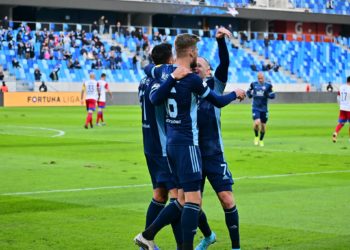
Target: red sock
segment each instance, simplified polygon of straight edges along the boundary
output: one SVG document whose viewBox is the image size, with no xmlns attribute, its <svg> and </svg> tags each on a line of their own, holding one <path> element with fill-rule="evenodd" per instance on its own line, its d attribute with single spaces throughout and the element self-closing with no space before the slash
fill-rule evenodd
<svg viewBox="0 0 350 250">
<path fill-rule="evenodd" d="M 86 123 L 84 124 L 88 125 L 89 123 L 92 124 L 92 113 L 88 113 L 86 120 Z"/>
<path fill-rule="evenodd" d="M 97 119 L 96 123 L 100 123 L 99 122 L 101 118 L 101 115 L 99 111 L 97 114 Z"/>
<path fill-rule="evenodd" d="M 336 127 L 335 132 L 338 134 L 340 130 L 341 130 L 344 125 L 345 124 L 339 123 Z"/>
<path fill-rule="evenodd" d="M 101 110 L 100 118 L 103 123 L 104 121 L 103 116 L 103 112 Z"/>
</svg>

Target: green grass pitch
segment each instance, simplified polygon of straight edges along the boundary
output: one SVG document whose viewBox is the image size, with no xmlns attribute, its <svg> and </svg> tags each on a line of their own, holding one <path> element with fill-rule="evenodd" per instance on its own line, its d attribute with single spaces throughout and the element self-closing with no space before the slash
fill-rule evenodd
<svg viewBox="0 0 350 250">
<path fill-rule="evenodd" d="M 136 106 L 113 106 L 105 111 L 106 126 L 87 130 L 83 128 L 85 113 L 84 107 L 47 108 L 0 108 L 0 249 L 116 249 L 127 250 L 138 249 L 133 243 L 133 237 L 143 229 L 146 209 L 151 198 L 150 180 L 143 155 L 140 119 L 140 108 Z M 270 115 L 264 148 L 254 147 L 250 105 L 239 104 L 224 108 L 222 114 L 222 125 L 226 159 L 236 180 L 234 188 L 240 216 L 241 245 L 243 250 L 260 249 L 325 249 L 350 250 L 350 143 L 348 139 L 348 126 L 344 127 L 336 144 L 332 143 L 331 138 L 338 116 L 338 105 L 332 104 L 270 105 Z M 224 222 L 223 212 L 212 188 L 208 184 L 204 195 L 203 206 L 212 228 L 216 233 L 218 240 L 210 249 L 223 250 L 230 249 L 230 241 Z M 165 228 L 155 239 L 162 250 L 176 249 L 170 228 Z M 200 241 L 202 233 L 198 232 L 195 238 L 195 244 Z"/>
</svg>

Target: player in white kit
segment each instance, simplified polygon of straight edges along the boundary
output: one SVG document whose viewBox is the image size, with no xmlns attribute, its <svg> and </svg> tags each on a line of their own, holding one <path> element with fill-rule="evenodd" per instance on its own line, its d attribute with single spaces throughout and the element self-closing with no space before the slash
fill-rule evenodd
<svg viewBox="0 0 350 250">
<path fill-rule="evenodd" d="M 337 141 L 337 137 L 340 131 L 347 121 L 348 122 L 350 123 L 350 76 L 348 76 L 347 79 L 347 83 L 343 85 L 341 85 L 338 92 L 338 96 L 337 98 L 340 105 L 340 110 L 338 124 L 335 129 L 335 131 L 333 134 L 332 139 L 334 143 Z M 349 143 L 350 141 L 350 126 L 349 128 Z"/>
<path fill-rule="evenodd" d="M 90 127 L 93 128 L 93 123 L 92 119 L 93 111 L 94 113 L 96 107 L 96 103 L 100 96 L 99 83 L 95 80 L 95 76 L 94 72 L 90 72 L 89 77 L 90 75 L 90 79 L 84 82 L 82 86 L 81 97 L 81 103 L 83 106 L 84 100 L 84 94 L 86 93 L 85 97 L 85 101 L 87 112 L 87 114 L 86 121 L 84 126 L 87 130 L 90 123 Z"/>
<path fill-rule="evenodd" d="M 96 126 L 102 126 L 106 125 L 104 121 L 103 114 L 103 109 L 105 108 L 106 104 L 106 92 L 108 92 L 111 99 L 112 99 L 112 94 L 110 91 L 108 83 L 105 81 L 106 77 L 106 74 L 104 73 L 101 74 L 101 78 L 98 82 L 99 89 L 100 93 L 100 96 L 98 100 L 97 99 L 98 110 L 97 117 Z"/>
</svg>

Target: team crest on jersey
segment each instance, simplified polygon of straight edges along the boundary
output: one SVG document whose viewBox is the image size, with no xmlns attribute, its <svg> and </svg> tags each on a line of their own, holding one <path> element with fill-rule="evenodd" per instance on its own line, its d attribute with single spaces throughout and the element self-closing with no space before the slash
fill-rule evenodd
<svg viewBox="0 0 350 250">
<path fill-rule="evenodd" d="M 169 75 L 165 72 L 162 72 L 161 79 L 162 81 L 166 81 Z"/>
<path fill-rule="evenodd" d="M 261 88 L 264 90 L 266 90 L 266 87 L 264 86 Z"/>
<path fill-rule="evenodd" d="M 208 82 L 204 81 L 202 83 L 204 87 L 207 87 L 207 83 Z"/>
</svg>

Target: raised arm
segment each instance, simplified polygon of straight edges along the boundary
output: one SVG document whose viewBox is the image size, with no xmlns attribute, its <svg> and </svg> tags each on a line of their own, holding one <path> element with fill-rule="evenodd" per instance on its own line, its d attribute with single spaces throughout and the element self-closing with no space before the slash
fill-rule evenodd
<svg viewBox="0 0 350 250">
<path fill-rule="evenodd" d="M 218 50 L 220 62 L 215 72 L 215 77 L 223 83 L 226 83 L 228 79 L 229 57 L 229 55 L 225 39 L 225 36 L 230 37 L 232 36 L 231 32 L 224 28 L 219 28 L 216 34 L 216 38 L 218 45 Z"/>
</svg>

